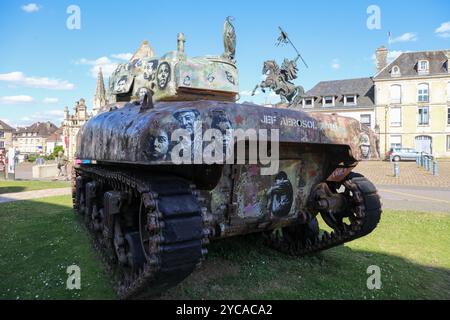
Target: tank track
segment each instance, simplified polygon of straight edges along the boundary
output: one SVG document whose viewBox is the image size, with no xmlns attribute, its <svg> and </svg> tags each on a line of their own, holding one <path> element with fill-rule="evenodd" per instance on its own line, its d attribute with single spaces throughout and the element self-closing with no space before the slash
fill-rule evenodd
<svg viewBox="0 0 450 320">
<path fill-rule="evenodd" d="M 381 205 L 379 196 L 375 187 L 371 182 L 361 175 L 352 172 L 342 184 L 351 192 L 352 197 L 348 200 L 352 213 L 348 215 L 350 224 L 342 223 L 330 233 L 325 231 L 319 237 L 319 228 L 316 216 L 309 225 L 299 225 L 283 228 L 282 232 L 270 232 L 264 233 L 265 244 L 274 249 L 289 255 L 300 256 L 311 254 L 340 245 L 346 242 L 365 236 L 375 229 L 381 217 Z"/>
<path fill-rule="evenodd" d="M 139 217 L 145 215 L 147 219 L 139 219 L 139 230 L 126 233 L 126 238 L 132 246 L 144 248 L 142 258 L 138 253 L 133 261 L 143 260 L 138 269 L 131 272 L 118 264 L 118 256 L 115 256 L 113 241 L 113 228 L 104 228 L 101 237 L 94 232 L 92 220 L 84 214 L 86 223 L 94 242 L 94 247 L 99 250 L 118 279 L 119 283 L 116 288 L 118 296 L 123 299 L 152 297 L 160 293 L 168 288 L 176 285 L 184 279 L 200 264 L 207 252 L 206 246 L 209 242 L 210 229 L 209 224 L 210 216 L 202 205 L 198 190 L 187 181 L 175 176 L 160 176 L 152 174 L 137 174 L 120 170 L 116 171 L 98 167 L 80 167 L 73 170 L 73 178 L 81 177 L 87 181 L 94 181 L 102 186 L 109 186 L 104 192 L 112 190 L 122 192 L 135 198 L 140 198 Z M 73 185 L 73 200 L 75 210 L 80 213 L 92 211 L 81 207 L 86 203 L 77 192 L 76 181 Z"/>
</svg>

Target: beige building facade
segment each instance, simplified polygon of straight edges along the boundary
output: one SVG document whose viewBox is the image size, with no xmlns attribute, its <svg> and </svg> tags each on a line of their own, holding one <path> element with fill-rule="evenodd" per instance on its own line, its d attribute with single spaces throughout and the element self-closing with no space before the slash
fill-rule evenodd
<svg viewBox="0 0 450 320">
<path fill-rule="evenodd" d="M 13 148 L 13 137 L 15 130 L 15 129 L 10 126 L 6 123 L 4 121 L 0 120 L 0 149 L 2 149 L 9 150 L 12 146 Z"/>
<path fill-rule="evenodd" d="M 404 53 L 389 64 L 386 61 L 387 49 L 379 48 L 376 53 L 377 58 L 378 74 L 374 77 L 375 87 L 375 109 L 376 127 L 380 137 L 380 151 L 382 156 L 386 156 L 389 149 L 394 147 L 413 148 L 420 152 L 427 152 L 438 158 L 445 158 L 450 157 L 450 72 L 449 67 L 450 51 L 432 51 Z"/>
<path fill-rule="evenodd" d="M 52 122 L 46 121 L 48 122 L 38 122 L 31 125 L 27 127 L 18 127 L 14 135 L 13 146 L 18 150 L 20 154 L 40 154 L 42 155 L 47 154 L 46 146 L 48 137 L 54 133 L 58 129 Z"/>
</svg>

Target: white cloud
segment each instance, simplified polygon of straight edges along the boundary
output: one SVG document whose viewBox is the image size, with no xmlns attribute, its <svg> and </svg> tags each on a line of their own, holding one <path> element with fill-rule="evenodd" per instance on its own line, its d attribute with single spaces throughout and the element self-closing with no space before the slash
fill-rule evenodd
<svg viewBox="0 0 450 320">
<path fill-rule="evenodd" d="M 63 120 L 64 114 L 63 110 L 53 109 L 55 110 L 46 110 L 32 113 L 31 115 L 20 118 L 20 125 L 18 126 L 27 126 L 33 124 L 31 123 L 40 122 L 45 122 L 49 121 L 53 123 L 58 126 L 60 125 L 60 124 Z"/>
<path fill-rule="evenodd" d="M 403 53 L 405 52 L 409 52 L 410 51 L 393 50 L 392 51 L 388 51 L 387 60 L 388 63 L 392 62 L 394 60 L 398 57 Z M 371 58 L 375 64 L 376 62 L 376 56 L 374 53 L 371 57 Z"/>
<path fill-rule="evenodd" d="M 393 51 L 389 51 L 388 54 L 387 58 L 388 62 L 391 62 L 401 55 L 404 52 L 400 50 L 391 50 Z"/>
<path fill-rule="evenodd" d="M 336 58 L 332 60 L 331 67 L 336 70 L 339 69 L 340 69 L 341 66 L 339 62 L 339 59 L 336 59 Z"/>
<path fill-rule="evenodd" d="M 131 53 L 121 53 L 117 54 L 111 54 L 111 57 L 122 60 L 128 61 L 132 58 L 133 54 Z"/>
<path fill-rule="evenodd" d="M 17 71 L 8 73 L 0 74 L 0 81 L 4 81 L 16 85 L 37 88 L 49 89 L 60 90 L 72 90 L 75 85 L 65 80 L 55 79 L 50 78 L 46 77 L 27 77 L 24 73 Z"/>
<path fill-rule="evenodd" d="M 98 73 L 99 69 L 102 68 L 102 72 L 104 76 L 104 77 L 108 77 L 113 73 L 116 68 L 118 64 L 118 62 L 113 61 L 108 58 L 109 57 L 104 56 L 94 60 L 90 60 L 83 58 L 77 61 L 76 64 L 85 65 L 90 65 L 91 67 L 90 72 L 92 77 L 96 78 Z"/>
<path fill-rule="evenodd" d="M 269 96 L 271 98 L 275 98 L 280 96 L 277 94 L 272 90 L 271 90 Z"/>
<path fill-rule="evenodd" d="M 53 104 L 58 103 L 59 99 L 57 98 L 51 98 L 47 97 L 43 99 L 43 103 L 48 104 Z"/>
<path fill-rule="evenodd" d="M 402 35 L 389 40 L 389 43 L 393 43 L 404 42 L 416 41 L 417 39 L 417 35 L 416 33 L 408 32 L 409 33 L 405 33 Z"/>
<path fill-rule="evenodd" d="M 252 96 L 252 91 L 250 90 L 246 90 L 242 91 L 239 93 L 241 97 L 242 96 Z M 259 89 L 255 91 L 255 95 L 258 95 L 262 92 Z"/>
<path fill-rule="evenodd" d="M 435 34 L 440 37 L 445 38 L 449 38 L 450 36 L 450 21 L 442 23 L 435 31 Z"/>
<path fill-rule="evenodd" d="M 16 96 L 8 96 L 0 97 L 0 104 L 18 104 L 29 103 L 34 102 L 34 100 L 31 96 L 23 95 L 20 95 Z"/>
<path fill-rule="evenodd" d="M 26 12 L 29 13 L 35 12 L 39 11 L 40 7 L 40 6 L 34 3 L 29 3 L 29 4 L 21 6 L 21 9 Z"/>
</svg>

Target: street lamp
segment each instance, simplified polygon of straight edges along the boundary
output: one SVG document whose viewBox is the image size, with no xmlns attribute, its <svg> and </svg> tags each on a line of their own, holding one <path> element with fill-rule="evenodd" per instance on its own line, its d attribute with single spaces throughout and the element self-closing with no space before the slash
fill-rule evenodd
<svg viewBox="0 0 450 320">
<path fill-rule="evenodd" d="M 389 106 L 387 105 L 386 104 L 384 108 L 385 110 L 385 126 L 384 130 L 385 140 L 385 158 L 387 155 L 387 114 L 389 110 Z"/>
</svg>

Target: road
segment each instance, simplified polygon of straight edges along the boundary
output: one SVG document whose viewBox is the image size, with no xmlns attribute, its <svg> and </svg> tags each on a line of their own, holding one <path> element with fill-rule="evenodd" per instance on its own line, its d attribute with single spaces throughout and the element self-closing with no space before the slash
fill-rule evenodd
<svg viewBox="0 0 450 320">
<path fill-rule="evenodd" d="M 408 210 L 430 212 L 437 212 L 450 213 L 450 188 L 438 187 L 427 187 L 405 186 L 383 185 L 376 185 L 377 188 L 381 197 L 384 209 L 389 209 Z"/>
</svg>

